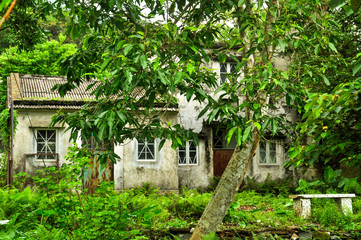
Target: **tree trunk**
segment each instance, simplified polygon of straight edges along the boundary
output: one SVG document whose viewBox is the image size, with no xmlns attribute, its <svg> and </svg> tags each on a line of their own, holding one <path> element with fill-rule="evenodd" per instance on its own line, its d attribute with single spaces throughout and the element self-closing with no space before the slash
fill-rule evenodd
<svg viewBox="0 0 361 240">
<path fill-rule="evenodd" d="M 208 234 L 211 232 L 216 232 L 218 227 L 226 214 L 233 200 L 238 189 L 244 178 L 249 165 L 253 158 L 260 140 L 260 135 L 258 129 L 254 127 L 252 132 L 253 142 L 247 141 L 241 150 L 238 146 L 235 150 L 219 182 L 210 201 L 207 206 L 194 231 L 190 240 L 200 240 L 203 236 Z"/>
</svg>

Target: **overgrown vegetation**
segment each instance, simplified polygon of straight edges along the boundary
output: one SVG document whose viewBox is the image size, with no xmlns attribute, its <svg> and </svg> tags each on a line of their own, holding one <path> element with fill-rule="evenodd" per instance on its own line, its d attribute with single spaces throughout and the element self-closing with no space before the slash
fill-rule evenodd
<svg viewBox="0 0 361 240">
<path fill-rule="evenodd" d="M 341 176 L 341 169 L 333 170 L 329 165 L 324 171 L 324 177 L 311 182 L 309 182 L 303 179 L 299 179 L 299 186 L 295 191 L 306 193 L 338 193 L 343 192 L 350 193 L 361 194 L 361 186 L 357 180 L 357 178 L 348 178 Z"/>
<path fill-rule="evenodd" d="M 93 195 L 87 194 L 86 189 L 82 189 L 82 172 L 90 161 L 86 151 L 77 154 L 78 148 L 72 147 L 67 156 L 68 164 L 58 169 L 51 167 L 40 170 L 32 177 L 24 173 L 17 174 L 16 188 L 10 188 L 0 189 L 0 220 L 11 220 L 6 224 L 0 226 L 1 239 L 113 239 L 179 239 L 174 234 L 175 229 L 190 229 L 195 226 L 211 197 L 213 192 L 201 192 L 195 189 L 182 188 L 179 194 L 173 194 L 160 195 L 157 189 L 148 183 L 133 189 L 128 189 L 121 192 L 114 191 L 114 184 L 105 181 L 98 187 Z M 312 218 L 307 220 L 295 217 L 292 200 L 287 197 L 295 189 L 291 185 L 289 180 L 277 180 L 259 184 L 248 178 L 248 182 L 236 196 L 219 230 L 227 230 L 248 232 L 251 239 L 265 239 L 262 234 L 251 234 L 262 229 L 275 229 L 288 231 L 293 228 L 308 231 L 315 231 L 326 230 L 335 232 L 340 234 L 345 231 L 352 232 L 357 237 L 357 230 L 361 231 L 361 198 L 357 197 L 353 202 L 354 214 L 347 216 L 340 213 L 332 201 L 317 198 L 313 203 Z M 210 234 L 205 239 L 218 239 L 217 234 Z M 23 188 L 25 183 L 35 186 Z"/>
<path fill-rule="evenodd" d="M 196 190 L 183 189 L 179 195 L 175 194 L 159 195 L 158 190 L 148 184 L 119 193 L 114 191 L 112 183 L 102 183 L 93 196 L 79 192 L 81 183 L 78 177 L 81 170 L 80 165 L 69 165 L 58 171 L 52 168 L 46 170 L 47 177 L 43 177 L 43 172 L 33 179 L 38 184 L 37 188 L 26 188 L 22 191 L 17 189 L 0 189 L 0 219 L 10 219 L 9 223 L 5 225 L 0 225 L 0 234 L 3 239 L 16 239 L 20 238 L 33 239 L 174 239 L 169 229 L 194 227 L 196 223 L 211 197 L 211 193 L 201 193 Z M 234 230 L 240 229 L 251 232 L 261 229 L 279 229 L 301 228 L 305 231 L 326 230 L 337 232 L 361 230 L 361 198 L 357 197 L 353 202 L 354 210 L 354 215 L 346 216 L 339 213 L 332 201 L 318 199 L 313 202 L 312 219 L 306 220 L 295 217 L 292 206 L 292 200 L 282 195 L 277 196 L 271 193 L 263 194 L 248 190 L 237 194 L 224 220 L 221 230 L 229 229 Z M 215 234 L 211 239 L 217 239 Z M 85 164 L 87 159 L 83 159 Z"/>
<path fill-rule="evenodd" d="M 75 53 L 77 49 L 75 44 L 61 44 L 65 40 L 65 36 L 59 36 L 60 42 L 54 40 L 35 45 L 32 51 L 19 50 L 18 47 L 13 47 L 5 50 L 0 56 L 0 140 L 2 143 L 2 148 L 0 151 L 4 153 L 0 158 L 0 186 L 4 186 L 6 184 L 7 164 L 7 156 L 9 140 L 11 129 L 8 124 L 10 116 L 9 109 L 6 108 L 7 90 L 7 78 L 12 73 L 40 74 L 45 75 L 62 75 L 63 73 L 60 68 L 60 62 L 65 58 Z M 16 127 L 16 116 L 15 119 L 15 125 Z"/>
</svg>

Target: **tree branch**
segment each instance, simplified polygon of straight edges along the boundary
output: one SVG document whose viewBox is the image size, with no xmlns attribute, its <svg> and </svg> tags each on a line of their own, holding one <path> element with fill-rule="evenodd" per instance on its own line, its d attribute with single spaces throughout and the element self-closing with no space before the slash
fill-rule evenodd
<svg viewBox="0 0 361 240">
<path fill-rule="evenodd" d="M 7 18 L 9 18 L 10 14 L 12 10 L 16 4 L 17 0 L 14 0 L 11 4 L 9 8 L 3 17 L 0 22 L 0 29 L 2 25 L 4 23 Z"/>
</svg>

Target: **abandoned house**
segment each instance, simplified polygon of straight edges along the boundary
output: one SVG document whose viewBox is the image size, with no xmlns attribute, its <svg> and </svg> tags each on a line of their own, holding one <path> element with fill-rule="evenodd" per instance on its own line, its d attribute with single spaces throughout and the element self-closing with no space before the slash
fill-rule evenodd
<svg viewBox="0 0 361 240">
<path fill-rule="evenodd" d="M 176 151 L 171 148 L 171 143 L 166 141 L 164 146 L 159 152 L 157 145 L 160 140 L 140 141 L 133 139 L 126 143 L 114 146 L 115 153 L 120 157 L 115 164 L 109 164 L 103 174 L 98 174 L 100 179 L 104 175 L 106 180 L 114 180 L 116 189 L 131 188 L 147 182 L 162 190 L 177 191 L 181 185 L 193 188 L 203 188 L 209 185 L 211 178 L 222 174 L 233 152 L 235 145 L 233 141 L 227 146 L 225 136 L 226 132 L 221 128 L 217 132 L 218 122 L 210 124 L 205 123 L 204 119 L 198 119 L 198 115 L 202 108 L 201 104 L 194 102 L 187 102 L 184 97 L 178 97 L 178 108 L 167 109 L 163 117 L 167 121 L 172 121 L 180 124 L 187 129 L 191 129 L 199 135 L 199 145 L 195 146 L 192 142 L 187 142 L 185 147 Z M 75 111 L 81 108 L 85 101 L 92 98 L 86 90 L 86 82 L 69 93 L 63 98 L 56 92 L 51 91 L 52 86 L 66 82 L 66 77 L 21 74 L 13 73 L 8 79 L 8 108 L 16 111 L 18 122 L 13 140 L 13 144 L 9 156 L 9 178 L 20 172 L 32 173 L 36 170 L 45 166 L 62 165 L 68 148 L 73 145 L 69 140 L 69 132 L 65 132 L 65 128 L 58 126 L 49 128 L 52 116 L 60 109 L 67 111 Z M 288 144 L 285 136 L 261 141 L 256 154 L 248 171 L 248 176 L 255 178 L 259 181 L 263 181 L 269 176 L 274 179 L 281 178 L 293 173 L 293 169 L 286 169 L 282 166 L 287 159 Z M 220 84 L 227 80 L 225 73 L 231 72 L 235 65 L 231 62 L 221 63 L 212 60 L 209 67 L 218 71 Z M 296 114 L 286 107 L 281 107 L 281 113 L 291 120 L 297 118 Z M 84 182 L 92 174 L 86 171 Z M 97 163 L 94 171 L 100 171 Z M 81 147 L 81 141 L 76 143 Z"/>
</svg>

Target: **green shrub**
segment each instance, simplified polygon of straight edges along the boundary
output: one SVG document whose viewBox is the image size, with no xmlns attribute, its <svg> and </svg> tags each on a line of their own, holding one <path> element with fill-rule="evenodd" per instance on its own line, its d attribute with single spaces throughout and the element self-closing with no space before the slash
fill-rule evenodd
<svg viewBox="0 0 361 240">
<path fill-rule="evenodd" d="M 211 193 L 206 193 L 200 194 L 196 189 L 190 190 L 186 188 L 183 188 L 180 195 L 172 195 L 172 198 L 173 202 L 169 207 L 169 211 L 176 216 L 189 218 L 191 217 L 196 218 L 200 218 L 203 212 L 211 197 Z"/>
<path fill-rule="evenodd" d="M 347 225 L 351 222 L 350 216 L 340 213 L 337 207 L 334 203 L 327 201 L 326 203 L 324 202 L 322 207 L 316 208 L 313 209 L 312 214 L 312 218 L 313 216 L 316 220 L 318 222 L 324 226 L 327 227 L 333 226 L 339 229 L 345 229 Z"/>
<path fill-rule="evenodd" d="M 355 199 L 354 197 L 352 201 L 353 209 L 354 213 L 357 214 L 361 214 L 361 197 L 357 196 Z"/>
<path fill-rule="evenodd" d="M 291 194 L 291 193 L 295 193 L 296 186 L 294 185 L 293 180 L 292 178 L 286 178 L 273 180 L 271 179 L 271 175 L 268 174 L 266 180 L 263 182 L 257 182 L 257 181 L 254 177 L 252 178 L 247 176 L 246 179 L 245 184 L 241 186 L 239 191 L 254 191 L 263 195 L 271 194 L 278 195 L 287 196 Z"/>
</svg>

